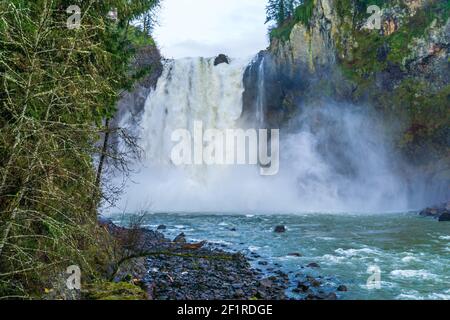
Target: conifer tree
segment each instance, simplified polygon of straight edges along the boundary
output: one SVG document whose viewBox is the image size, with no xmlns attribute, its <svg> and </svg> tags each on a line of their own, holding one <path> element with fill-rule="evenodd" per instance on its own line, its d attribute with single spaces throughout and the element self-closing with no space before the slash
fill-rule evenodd
<svg viewBox="0 0 450 320">
<path fill-rule="evenodd" d="M 296 7 L 304 1 L 298 0 L 269 0 L 266 9 L 267 18 L 266 23 L 271 21 L 275 22 L 277 26 L 279 26 L 293 15 Z"/>
</svg>

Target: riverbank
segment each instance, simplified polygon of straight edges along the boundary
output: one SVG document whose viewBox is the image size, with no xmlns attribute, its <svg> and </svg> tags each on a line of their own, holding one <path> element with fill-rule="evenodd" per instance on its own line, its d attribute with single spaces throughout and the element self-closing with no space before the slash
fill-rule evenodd
<svg viewBox="0 0 450 320">
<path fill-rule="evenodd" d="M 450 243 L 450 236 L 447 223 L 420 216 L 416 211 L 402 213 L 375 213 L 369 214 L 335 213 L 273 214 L 269 215 L 185 213 L 174 214 L 162 213 L 148 214 L 143 217 L 141 226 L 149 230 L 157 230 L 158 226 L 165 225 L 165 229 L 158 230 L 168 239 L 173 239 L 183 231 L 189 241 L 198 243 L 206 239 L 211 246 L 226 252 L 241 252 L 249 263 L 251 268 L 263 274 L 263 278 L 268 278 L 278 270 L 289 277 L 285 294 L 288 298 L 306 299 L 307 295 L 302 292 L 303 287 L 299 283 L 314 279 L 321 283 L 320 290 L 337 294 L 337 298 L 345 300 L 350 299 L 384 300 L 389 299 L 448 299 L 450 293 L 446 285 L 450 280 L 450 275 L 448 271 Z M 381 289 L 372 289 L 367 286 L 367 281 L 371 275 L 372 267 L 378 267 L 381 272 Z M 110 217 L 118 225 L 128 226 L 133 215 Z M 285 232 L 280 233 L 273 232 L 278 225 L 285 225 Z M 345 286 L 348 291 L 337 291 L 341 285 Z"/>
<path fill-rule="evenodd" d="M 110 296 L 100 289 L 100 295 L 93 290 L 87 294 L 86 298 L 112 299 L 117 298 L 116 288 L 135 286 L 143 290 L 135 298 L 143 298 L 153 300 L 193 300 L 197 299 L 206 300 L 218 299 L 265 300 L 280 300 L 289 299 L 287 288 L 294 288 L 295 292 L 302 295 L 301 299 L 336 299 L 337 295 L 329 290 L 323 289 L 320 277 L 315 278 L 301 273 L 289 275 L 276 266 L 271 267 L 267 261 L 261 260 L 257 262 L 265 270 L 252 267 L 250 262 L 258 257 L 257 253 L 247 257 L 241 253 L 223 249 L 219 246 L 206 241 L 196 242 L 189 242 L 182 233 L 172 240 L 168 239 L 163 233 L 139 227 L 129 228 L 120 227 L 109 221 L 103 221 L 99 223 L 122 245 L 125 255 L 118 264 L 118 268 L 113 272 L 112 281 L 115 285 L 109 286 L 113 289 Z M 344 286 L 340 286 L 339 290 L 344 290 Z M 159 227 L 164 230 L 164 225 Z"/>
</svg>

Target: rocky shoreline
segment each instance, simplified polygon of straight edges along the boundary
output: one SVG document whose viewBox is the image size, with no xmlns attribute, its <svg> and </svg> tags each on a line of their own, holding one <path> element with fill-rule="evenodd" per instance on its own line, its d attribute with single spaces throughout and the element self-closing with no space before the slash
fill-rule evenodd
<svg viewBox="0 0 450 320">
<path fill-rule="evenodd" d="M 304 273 L 286 275 L 277 265 L 272 266 L 255 254 L 246 257 L 241 253 L 228 250 L 204 241 L 197 243 L 189 242 L 182 233 L 173 240 L 166 238 L 162 232 L 140 228 L 125 228 L 117 226 L 110 221 L 100 221 L 100 225 L 104 227 L 123 247 L 125 254 L 113 272 L 112 281 L 116 283 L 127 283 L 139 286 L 145 293 L 144 298 L 151 300 L 284 300 L 288 299 L 313 300 L 334 300 L 338 298 L 336 292 L 348 290 L 344 285 L 338 287 L 331 290 L 323 285 L 323 277 L 313 277 Z M 258 259 L 257 264 L 260 268 L 252 267 L 250 262 Z M 312 263 L 306 268 L 320 268 L 316 263 Z M 160 231 L 165 226 L 160 226 Z"/>
</svg>

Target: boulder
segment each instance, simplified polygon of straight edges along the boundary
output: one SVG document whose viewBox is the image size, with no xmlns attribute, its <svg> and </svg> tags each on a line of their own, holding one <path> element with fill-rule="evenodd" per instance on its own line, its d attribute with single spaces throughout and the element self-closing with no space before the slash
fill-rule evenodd
<svg viewBox="0 0 450 320">
<path fill-rule="evenodd" d="M 186 238 L 184 233 L 183 232 L 181 233 L 177 236 L 174 238 L 173 242 L 176 243 L 186 243 Z"/>
<path fill-rule="evenodd" d="M 337 297 L 335 293 L 328 293 L 320 292 L 316 294 L 310 293 L 306 298 L 306 300 L 337 300 Z"/>
<path fill-rule="evenodd" d="M 307 267 L 312 268 L 320 268 L 320 265 L 314 262 L 310 263 L 307 265 Z"/>
<path fill-rule="evenodd" d="M 237 298 L 241 298 L 245 297 L 245 294 L 243 290 L 239 288 L 235 290 L 234 297 Z"/>
<path fill-rule="evenodd" d="M 288 256 L 299 257 L 303 256 L 301 254 L 297 252 L 292 252 L 294 253 L 289 253 Z"/>
<path fill-rule="evenodd" d="M 312 287 L 316 287 L 316 288 L 321 286 L 321 282 L 319 280 L 315 279 L 311 280 L 311 285 Z"/>
<path fill-rule="evenodd" d="M 436 208 L 427 208 L 423 210 L 418 214 L 422 216 L 438 217 L 440 214 L 439 210 Z"/>
<path fill-rule="evenodd" d="M 286 232 L 286 227 L 283 225 L 279 225 L 275 227 L 274 232 L 277 233 L 282 233 Z"/>
<path fill-rule="evenodd" d="M 348 291 L 347 287 L 344 285 L 339 285 L 337 289 L 337 291 L 344 292 Z"/>
<path fill-rule="evenodd" d="M 164 225 L 159 225 L 157 228 L 157 230 L 164 230 L 168 228 Z"/>
<path fill-rule="evenodd" d="M 259 283 L 261 287 L 265 288 L 269 288 L 273 286 L 273 282 L 271 280 L 267 279 L 261 279 Z"/>
<path fill-rule="evenodd" d="M 214 62 L 214 66 L 216 66 L 223 63 L 229 64 L 230 62 L 229 63 L 229 58 L 224 54 L 220 54 L 215 58 Z"/>
<path fill-rule="evenodd" d="M 423 210 L 419 213 L 419 215 L 427 217 L 432 217 L 436 219 L 441 222 L 446 221 L 450 221 L 450 203 L 445 203 L 438 206 L 427 208 Z"/>
<path fill-rule="evenodd" d="M 336 294 L 332 292 L 333 293 L 329 293 L 325 295 L 324 299 L 327 300 L 337 300 L 337 296 Z"/>
<path fill-rule="evenodd" d="M 301 292 L 305 292 L 308 291 L 308 290 L 310 287 L 307 283 L 299 282 L 297 286 L 297 289 L 301 291 Z"/>
</svg>

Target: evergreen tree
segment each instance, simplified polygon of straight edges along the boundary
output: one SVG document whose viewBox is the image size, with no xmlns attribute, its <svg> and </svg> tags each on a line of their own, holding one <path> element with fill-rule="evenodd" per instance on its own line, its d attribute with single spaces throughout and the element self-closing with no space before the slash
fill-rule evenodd
<svg viewBox="0 0 450 320">
<path fill-rule="evenodd" d="M 298 5 L 302 4 L 303 0 L 269 0 L 266 9 L 267 18 L 266 22 L 274 21 L 278 27 L 279 26 L 282 25 L 286 20 L 293 16 L 295 9 Z"/>
</svg>

